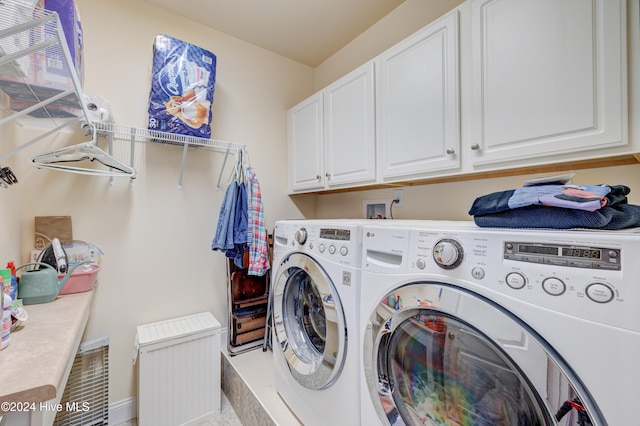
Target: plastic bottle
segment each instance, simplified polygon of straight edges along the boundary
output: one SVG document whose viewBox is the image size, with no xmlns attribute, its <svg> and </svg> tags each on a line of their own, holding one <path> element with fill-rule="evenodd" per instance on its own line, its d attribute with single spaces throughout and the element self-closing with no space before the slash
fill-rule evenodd
<svg viewBox="0 0 640 426">
<path fill-rule="evenodd" d="M 402 300 L 400 295 L 397 295 L 396 297 L 395 310 L 398 311 L 402 309 Z"/>
<path fill-rule="evenodd" d="M 2 286 L 2 292 L 5 293 L 9 294 L 10 293 L 11 283 L 11 270 L 9 269 L 0 269 L 0 275 Z"/>
<path fill-rule="evenodd" d="M 7 294 L 3 292 L 2 314 L 1 339 L 0 350 L 5 349 L 9 345 L 10 339 L 10 333 L 12 320 L 11 319 L 11 308 L 12 302 L 11 297 Z"/>
<path fill-rule="evenodd" d="M 16 267 L 14 261 L 9 261 L 7 264 L 6 268 L 11 270 L 11 280 L 10 285 L 11 283 L 10 294 L 11 298 L 14 302 L 17 298 L 17 284 Z"/>
</svg>

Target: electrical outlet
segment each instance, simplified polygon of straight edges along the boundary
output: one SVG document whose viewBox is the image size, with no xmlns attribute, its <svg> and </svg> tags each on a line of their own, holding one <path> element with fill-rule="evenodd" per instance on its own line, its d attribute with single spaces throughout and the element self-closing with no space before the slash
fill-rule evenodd
<svg viewBox="0 0 640 426">
<path fill-rule="evenodd" d="M 403 205 L 403 190 L 401 189 L 397 189 L 395 190 L 394 191 L 394 200 L 398 200 L 397 201 L 395 205 L 398 207 L 402 207 Z"/>
</svg>

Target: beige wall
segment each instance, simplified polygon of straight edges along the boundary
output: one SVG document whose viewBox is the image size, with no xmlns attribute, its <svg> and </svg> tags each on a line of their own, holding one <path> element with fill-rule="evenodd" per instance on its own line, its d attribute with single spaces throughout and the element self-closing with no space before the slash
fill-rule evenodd
<svg viewBox="0 0 640 426">
<path fill-rule="evenodd" d="M 12 260 L 20 261 L 20 242 L 21 229 L 19 225 L 21 216 L 21 202 L 23 195 L 18 186 L 20 182 L 6 189 L 0 188 L 0 209 L 1 207 L 0 220 L 0 268 L 4 268 L 7 261 Z M 14 134 L 14 126 L 8 125 L 0 126 L 0 155 L 4 155 L 10 151 L 16 146 Z M 10 156 L 7 159 L 0 161 L 0 167 L 9 166 L 14 172 L 16 169 Z M 0 118 L 4 117 L 0 110 Z M 21 176 L 17 176 L 19 180 Z"/>
<path fill-rule="evenodd" d="M 40 142 L 7 161 L 17 173 L 21 183 L 10 190 L 1 190 L 3 217 L 0 227 L 5 243 L 0 251 L 0 261 L 10 260 L 25 261 L 33 245 L 33 217 L 44 215 L 71 215 L 75 238 L 96 243 L 105 253 L 91 314 L 84 340 L 91 340 L 108 333 L 110 337 L 110 401 L 118 401 L 136 395 L 135 371 L 131 359 L 136 325 L 209 310 L 226 326 L 226 272 L 223 254 L 210 249 L 230 168 L 225 169 L 222 188 L 218 191 L 216 186 L 223 154 L 189 149 L 182 190 L 177 188 L 182 148 L 162 145 L 137 144 L 135 165 L 140 175 L 131 188 L 127 178 L 117 178 L 111 187 L 107 178 L 35 169 L 25 163 L 30 155 L 70 144 L 68 134 L 59 134 L 55 139 Z M 313 90 L 313 69 L 194 23 L 146 6 L 142 2 L 77 0 L 84 28 L 86 72 L 85 91 L 106 98 L 110 103 L 117 124 L 144 128 L 146 124 L 153 42 L 156 34 L 167 34 L 205 48 L 216 54 L 218 63 L 213 114 L 213 138 L 245 144 L 261 184 L 267 229 L 272 229 L 276 218 L 303 216 L 287 195 L 286 136 L 286 109 Z M 18 133 L 22 139 L 41 130 L 21 128 Z"/>
</svg>

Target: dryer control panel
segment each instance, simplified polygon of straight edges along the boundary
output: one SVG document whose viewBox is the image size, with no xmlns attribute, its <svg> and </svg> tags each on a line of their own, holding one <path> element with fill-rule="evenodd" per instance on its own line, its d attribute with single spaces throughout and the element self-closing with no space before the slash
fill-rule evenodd
<svg viewBox="0 0 640 426">
<path fill-rule="evenodd" d="M 582 245 L 547 244 L 543 243 L 515 241 L 506 241 L 504 244 L 504 259 L 551 265 L 592 269 L 621 270 L 621 249 L 610 247 L 597 247 Z"/>
<path fill-rule="evenodd" d="M 404 226 L 364 226 L 363 231 L 363 271 L 381 274 L 398 275 L 405 274 L 404 280 L 416 279 L 442 281 L 482 293 L 492 297 L 519 300 L 527 304 L 613 326 L 640 331 L 640 287 L 637 282 L 640 271 L 640 228 L 611 232 L 597 231 L 479 228 L 472 223 L 457 223 L 426 221 L 423 225 L 411 224 Z"/>
</svg>

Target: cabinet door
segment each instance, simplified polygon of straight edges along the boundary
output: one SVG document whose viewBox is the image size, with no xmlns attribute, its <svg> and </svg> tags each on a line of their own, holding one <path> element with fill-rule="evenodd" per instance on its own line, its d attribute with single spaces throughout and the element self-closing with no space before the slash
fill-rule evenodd
<svg viewBox="0 0 640 426">
<path fill-rule="evenodd" d="M 326 183 L 328 187 L 356 183 L 371 182 L 375 180 L 375 125 L 374 102 L 374 70 L 373 61 L 360 67 L 329 86 L 324 91 L 325 144 L 326 164 Z"/>
<path fill-rule="evenodd" d="M 290 192 L 304 190 L 323 189 L 325 184 L 324 173 L 324 140 L 323 117 L 323 100 L 322 93 L 317 93 L 289 110 L 287 114 L 288 128 L 288 155 Z"/>
<path fill-rule="evenodd" d="M 474 151 L 472 163 L 476 165 L 549 156 L 571 153 L 626 144 L 626 43 L 626 9 L 624 0 L 473 0 L 471 6 L 472 36 L 472 119 L 471 139 L 465 149 Z"/>
<path fill-rule="evenodd" d="M 458 155 L 460 140 L 459 111 L 459 85 L 458 58 L 459 54 L 458 11 L 456 10 L 444 16 L 377 57 L 378 72 L 376 85 L 380 175 L 383 180 L 412 176 L 427 176 L 435 172 L 457 168 L 460 164 Z"/>
</svg>

